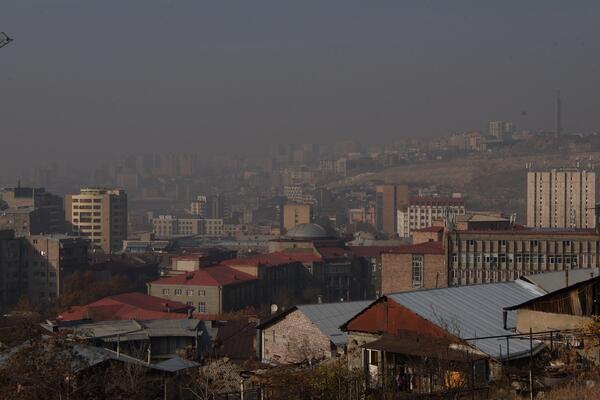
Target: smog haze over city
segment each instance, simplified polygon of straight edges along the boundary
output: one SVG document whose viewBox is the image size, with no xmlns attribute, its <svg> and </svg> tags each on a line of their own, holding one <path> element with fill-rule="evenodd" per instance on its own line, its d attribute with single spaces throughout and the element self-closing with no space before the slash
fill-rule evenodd
<svg viewBox="0 0 600 400">
<path fill-rule="evenodd" d="M 468 399 L 600 399 L 600 201 L 595 169 L 600 162 L 600 2 L 545 0 L 364 1 L 348 0 L 256 1 L 153 0 L 0 0 L 0 399 L 260 400 Z"/>
<path fill-rule="evenodd" d="M 35 161 L 41 156 L 82 161 L 113 155 L 155 151 L 217 153 L 252 151 L 256 154 L 271 143 L 330 142 L 349 139 L 384 143 L 407 137 L 427 137 L 465 130 L 482 130 L 488 120 L 513 120 L 523 129 L 553 129 L 553 93 L 559 88 L 570 101 L 565 108 L 565 129 L 592 130 L 600 126 L 598 114 L 590 102 L 598 93 L 600 65 L 600 28 L 596 20 L 600 6 L 595 0 L 569 4 L 559 1 L 508 1 L 485 3 L 474 1 L 386 1 L 373 4 L 356 1 L 248 2 L 154 1 L 5 0 L 0 13 L 1 28 L 19 40 L 4 50 L 0 62 L 2 142 L 12 150 L 3 156 L 2 164 Z"/>
</svg>

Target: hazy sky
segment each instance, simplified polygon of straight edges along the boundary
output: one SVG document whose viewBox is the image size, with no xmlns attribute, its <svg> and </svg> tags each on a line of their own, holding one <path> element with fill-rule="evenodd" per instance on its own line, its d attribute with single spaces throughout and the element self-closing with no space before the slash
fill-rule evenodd
<svg viewBox="0 0 600 400">
<path fill-rule="evenodd" d="M 0 165 L 33 157 L 101 158 L 107 154 L 154 151 L 223 151 L 228 144 L 235 150 L 258 147 L 269 142 L 318 142 L 352 138 L 383 142 L 406 136 L 445 134 L 455 130 L 482 129 L 488 119 L 514 120 L 520 128 L 553 129 L 553 95 L 558 87 L 563 93 L 565 130 L 599 129 L 600 57 L 600 1 L 589 1 L 404 1 L 300 0 L 296 1 L 104 0 L 0 0 L 0 28 L 16 40 L 0 50 Z"/>
</svg>

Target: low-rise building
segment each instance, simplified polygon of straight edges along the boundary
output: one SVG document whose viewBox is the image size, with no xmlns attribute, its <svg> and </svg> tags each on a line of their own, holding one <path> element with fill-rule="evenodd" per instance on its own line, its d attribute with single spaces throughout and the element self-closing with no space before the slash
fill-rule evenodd
<svg viewBox="0 0 600 400">
<path fill-rule="evenodd" d="M 368 300 L 358 302 L 348 302 L 328 303 L 296 306 L 263 321 L 257 326 L 259 338 L 259 358 L 262 362 L 278 364 L 287 364 L 327 359 L 344 354 L 347 342 L 347 335 L 338 328 L 342 324 L 368 305 Z"/>
<path fill-rule="evenodd" d="M 191 317 L 193 307 L 176 301 L 167 301 L 162 298 L 150 296 L 142 293 L 134 292 L 109 296 L 86 305 L 78 306 L 73 306 L 59 315 L 56 320 L 63 321 L 79 321 L 84 320 L 97 321 L 134 320 L 165 319 L 186 319 Z"/>
<path fill-rule="evenodd" d="M 171 301 L 182 302 L 196 309 L 198 313 L 214 315 L 231 312 L 258 305 L 257 288 L 257 279 L 253 276 L 224 265 L 219 265 L 204 268 L 184 274 L 167 277 L 148 283 L 148 294 Z"/>
</svg>

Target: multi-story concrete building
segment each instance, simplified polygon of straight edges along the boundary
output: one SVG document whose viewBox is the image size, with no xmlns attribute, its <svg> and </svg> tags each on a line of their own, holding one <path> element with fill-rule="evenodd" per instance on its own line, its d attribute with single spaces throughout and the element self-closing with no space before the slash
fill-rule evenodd
<svg viewBox="0 0 600 400">
<path fill-rule="evenodd" d="M 0 305 L 7 305 L 16 303 L 23 295 L 35 302 L 48 301 L 59 295 L 62 288 L 64 278 L 78 269 L 83 269 L 89 265 L 89 242 L 84 239 L 57 234 L 53 235 L 36 235 L 24 237 L 15 237 L 14 231 L 0 231 Z"/>
<path fill-rule="evenodd" d="M 408 204 L 409 197 L 408 192 L 408 187 L 403 185 L 402 186 L 388 185 L 381 185 L 376 187 L 376 227 L 378 231 L 384 232 L 390 235 L 395 235 L 397 231 L 398 210 L 405 208 Z"/>
<path fill-rule="evenodd" d="M 488 125 L 488 131 L 489 135 L 499 140 L 503 140 L 510 137 L 515 131 L 515 126 L 512 122 L 502 121 L 490 121 Z"/>
<path fill-rule="evenodd" d="M 284 233 L 295 226 L 299 224 L 311 223 L 311 205 L 307 204 L 284 204 L 283 207 L 281 228 L 281 232 Z"/>
<path fill-rule="evenodd" d="M 383 293 L 387 293 L 411 290 L 415 288 L 429 288 L 512 281 L 522 276 L 547 272 L 600 267 L 600 234 L 597 230 L 587 229 L 532 229 L 512 224 L 510 228 L 488 230 L 476 228 L 467 230 L 449 229 L 442 227 L 431 227 L 413 233 L 413 245 L 404 247 L 382 254 L 381 278 Z"/>
<path fill-rule="evenodd" d="M 595 214 L 595 172 L 576 169 L 570 169 L 556 170 L 547 171 L 530 171 L 527 175 L 527 225 L 531 227 L 544 228 L 592 228 L 596 227 Z"/>
<path fill-rule="evenodd" d="M 435 220 L 443 219 L 451 215 L 464 215 L 466 212 L 464 201 L 462 197 L 424 196 L 411 197 L 408 207 L 398 210 L 397 217 L 398 221 L 397 226 L 397 232 L 400 237 L 410 237 L 412 232 L 416 230 L 433 226 Z"/>
<path fill-rule="evenodd" d="M 152 221 L 154 235 L 158 238 L 163 239 L 168 239 L 178 237 L 200 235 L 205 234 L 205 218 L 191 217 L 180 218 L 170 215 L 161 215 L 157 218 L 153 218 Z"/>
<path fill-rule="evenodd" d="M 214 315 L 239 310 L 247 307 L 256 306 L 258 302 L 257 295 L 257 281 L 255 277 L 224 265 L 219 265 L 203 268 L 184 274 L 164 278 L 148 283 L 148 291 L 149 295 L 183 303 L 195 307 L 198 312 Z"/>
<path fill-rule="evenodd" d="M 102 250 L 107 253 L 123 250 L 123 241 L 127 239 L 128 214 L 126 193 L 119 189 L 95 188 L 82 188 L 78 194 L 69 194 L 65 196 L 65 208 L 66 220 L 71 224 L 74 235 L 89 239 L 94 247 Z"/>
<path fill-rule="evenodd" d="M 196 199 L 197 200 L 192 201 L 190 207 L 190 213 L 193 215 L 197 216 L 206 217 L 207 215 L 207 202 L 208 204 L 207 196 L 199 195 L 198 195 Z"/>
<path fill-rule="evenodd" d="M 66 233 L 69 229 L 65 220 L 65 215 L 62 197 L 46 192 L 44 188 L 31 188 L 18 186 L 14 188 L 6 188 L 0 189 L 0 204 L 3 200 L 8 207 L 7 214 L 13 214 L 7 219 L 17 219 L 22 221 L 23 218 L 30 218 L 27 229 L 15 228 L 7 226 L 6 229 L 15 229 L 18 236 L 23 232 L 30 230 L 32 234 L 47 233 Z M 32 210 L 30 216 L 24 215 L 30 212 L 22 210 Z"/>
<path fill-rule="evenodd" d="M 585 268 L 596 268 L 600 266 L 600 234 L 595 230 L 514 229 L 514 230 L 476 231 L 451 231 L 448 236 L 449 266 L 449 285 L 456 285 L 510 281 L 518 278 L 523 275 L 528 275 L 550 271 Z"/>
<path fill-rule="evenodd" d="M 28 236 L 26 246 L 28 247 L 27 258 L 28 267 L 25 273 L 28 279 L 27 294 L 30 300 L 49 300 L 60 295 L 65 277 L 75 272 L 79 269 L 84 270 L 88 267 L 90 260 L 89 254 L 90 242 L 85 239 L 57 234 L 55 235 L 36 235 Z"/>
<path fill-rule="evenodd" d="M 23 270 L 23 266 L 25 262 L 23 240 L 15 237 L 13 230 L 2 230 L 0 233 L 0 305 L 3 306 L 16 303 L 21 295 L 21 291 L 24 285 L 23 281 L 25 278 Z"/>
</svg>

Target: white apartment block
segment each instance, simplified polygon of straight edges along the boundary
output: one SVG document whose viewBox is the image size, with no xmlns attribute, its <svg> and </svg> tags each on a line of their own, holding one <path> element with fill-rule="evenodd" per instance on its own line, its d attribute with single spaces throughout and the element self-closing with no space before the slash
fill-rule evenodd
<svg viewBox="0 0 600 400">
<path fill-rule="evenodd" d="M 410 237 L 413 231 L 416 230 L 433 226 L 435 220 L 443 219 L 450 215 L 462 215 L 466 213 L 466 209 L 464 204 L 464 200 L 460 197 L 424 196 L 411 197 L 408 208 L 397 211 L 397 232 L 400 237 Z"/>
<path fill-rule="evenodd" d="M 549 171 L 532 171 L 527 173 L 527 226 L 541 228 L 594 228 L 596 224 L 595 217 L 595 172 L 576 169 L 568 169 L 558 170 L 554 169 Z"/>
</svg>

